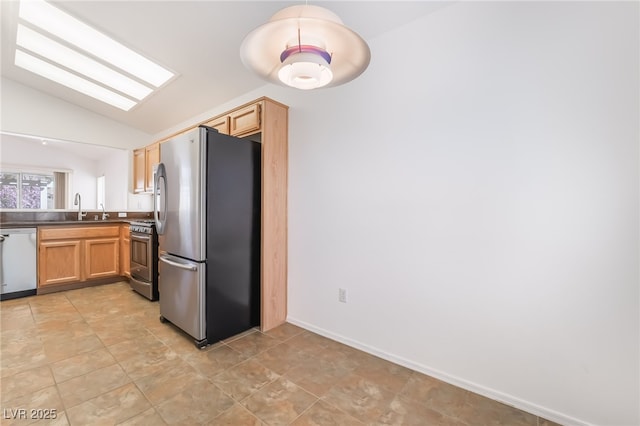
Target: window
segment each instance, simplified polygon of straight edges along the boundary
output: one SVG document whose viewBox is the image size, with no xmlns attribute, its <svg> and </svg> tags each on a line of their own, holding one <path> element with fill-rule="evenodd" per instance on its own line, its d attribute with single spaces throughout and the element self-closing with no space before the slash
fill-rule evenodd
<svg viewBox="0 0 640 426">
<path fill-rule="evenodd" d="M 9 209 L 45 209 L 64 208 L 65 202 L 66 173 L 52 172 L 18 172 L 0 171 L 0 208 Z"/>
</svg>

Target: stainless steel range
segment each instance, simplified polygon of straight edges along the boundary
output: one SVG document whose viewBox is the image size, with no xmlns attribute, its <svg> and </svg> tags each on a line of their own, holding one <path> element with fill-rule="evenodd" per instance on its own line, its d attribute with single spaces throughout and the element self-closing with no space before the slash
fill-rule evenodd
<svg viewBox="0 0 640 426">
<path fill-rule="evenodd" d="M 142 220 L 130 223 L 130 271 L 131 275 L 130 282 L 132 289 L 151 300 L 158 300 L 159 296 L 158 289 L 158 239 L 154 221 Z"/>
</svg>

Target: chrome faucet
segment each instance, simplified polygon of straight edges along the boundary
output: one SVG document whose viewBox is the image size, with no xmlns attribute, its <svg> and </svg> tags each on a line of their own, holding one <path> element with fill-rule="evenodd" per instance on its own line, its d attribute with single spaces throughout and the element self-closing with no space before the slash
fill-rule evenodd
<svg viewBox="0 0 640 426">
<path fill-rule="evenodd" d="M 100 205 L 102 209 L 102 220 L 106 220 L 109 216 L 109 214 L 105 212 L 105 209 L 103 203 L 100 203 Z"/>
<path fill-rule="evenodd" d="M 86 213 L 82 213 L 81 204 L 81 197 L 80 193 L 76 193 L 75 196 L 74 205 L 77 205 L 78 207 L 78 221 L 81 221 L 83 217 L 84 217 L 88 214 Z"/>
</svg>

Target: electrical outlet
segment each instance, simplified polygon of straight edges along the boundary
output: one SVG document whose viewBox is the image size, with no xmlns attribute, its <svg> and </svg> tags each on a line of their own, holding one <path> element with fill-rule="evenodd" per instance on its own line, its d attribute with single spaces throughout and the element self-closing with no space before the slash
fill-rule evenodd
<svg viewBox="0 0 640 426">
<path fill-rule="evenodd" d="M 119 212 L 118 215 L 119 218 L 126 217 L 127 217 L 127 213 L 125 212 Z"/>
<path fill-rule="evenodd" d="M 347 303 L 347 290 L 343 288 L 339 288 L 338 300 L 343 303 Z"/>
</svg>

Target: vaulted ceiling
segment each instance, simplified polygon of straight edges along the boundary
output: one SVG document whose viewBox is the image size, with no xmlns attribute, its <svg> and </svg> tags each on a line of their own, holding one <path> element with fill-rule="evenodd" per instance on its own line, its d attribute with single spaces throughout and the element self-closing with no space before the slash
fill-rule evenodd
<svg viewBox="0 0 640 426">
<path fill-rule="evenodd" d="M 177 73 L 178 77 L 128 112 L 122 111 L 15 66 L 13 62 L 19 2 L 15 1 L 1 1 L 2 21 L 2 76 L 108 117 L 150 134 L 156 133 L 269 83 L 250 73 L 242 64 L 239 54 L 239 47 L 246 34 L 269 20 L 274 13 L 283 8 L 301 2 L 273 1 L 54 1 L 56 6 L 145 56 L 156 61 Z M 368 40 L 443 6 L 442 2 L 360 1 L 330 1 L 311 3 L 329 9 L 338 14 L 345 24 Z"/>
</svg>

